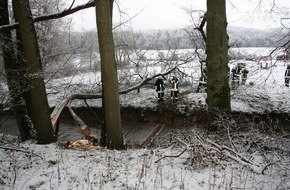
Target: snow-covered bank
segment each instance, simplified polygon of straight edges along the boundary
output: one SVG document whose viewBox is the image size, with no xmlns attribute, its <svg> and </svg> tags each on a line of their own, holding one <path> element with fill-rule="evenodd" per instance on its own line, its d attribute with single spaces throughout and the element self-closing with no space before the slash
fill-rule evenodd
<svg viewBox="0 0 290 190">
<path fill-rule="evenodd" d="M 123 151 L 109 150 L 91 150 L 85 151 L 81 150 L 63 149 L 56 144 L 44 145 L 38 145 L 31 141 L 20 143 L 13 137 L 1 134 L 0 149 L 0 189 L 13 189 L 17 190 L 24 189 L 182 189 L 189 190 L 194 189 L 198 190 L 211 189 L 261 189 L 266 190 L 290 188 L 290 169 L 289 165 L 290 159 L 290 140 L 289 135 L 273 134 L 269 135 L 260 133 L 258 129 L 253 129 L 249 132 L 239 133 L 232 132 L 227 135 L 208 135 L 196 129 L 181 131 L 173 131 L 165 136 L 159 138 L 164 147 L 129 149 Z M 4 149 L 9 147 L 12 149 Z"/>
</svg>

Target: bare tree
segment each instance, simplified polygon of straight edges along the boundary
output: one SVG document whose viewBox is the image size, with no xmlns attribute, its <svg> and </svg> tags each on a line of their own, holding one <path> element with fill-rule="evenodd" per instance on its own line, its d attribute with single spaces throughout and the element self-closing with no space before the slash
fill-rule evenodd
<svg viewBox="0 0 290 190">
<path fill-rule="evenodd" d="M 14 48 L 11 31 L 7 30 L 0 32 L 1 42 L 1 46 L 3 54 L 4 66 L 6 75 L 7 83 L 9 88 L 10 96 L 12 104 L 12 108 L 15 114 L 17 125 L 20 135 L 21 140 L 26 140 L 35 138 L 33 129 L 30 121 L 28 115 L 24 98 L 24 89 L 22 85 L 21 86 L 22 67 L 17 60 L 15 56 Z M 3 0 L 0 4 L 0 25 L 4 25 L 9 24 L 9 19 L 8 0 Z"/>
<path fill-rule="evenodd" d="M 102 86 L 103 102 L 103 106 L 105 118 L 105 128 L 107 136 L 107 147 L 110 149 L 124 149 L 124 145 L 122 133 L 121 122 L 121 118 L 119 100 L 118 85 L 117 68 L 116 64 L 114 46 L 112 28 L 112 18 L 113 4 L 113 0 L 107 1 L 95 0 L 96 6 L 96 11 L 97 25 L 99 45 L 101 60 Z"/>
<path fill-rule="evenodd" d="M 207 55 L 206 62 L 208 78 L 207 83 L 207 102 L 210 119 L 210 123 L 213 124 L 219 114 L 222 113 L 231 114 L 230 90 L 228 80 L 228 37 L 226 29 L 227 28 L 226 9 L 226 5 L 225 0 L 207 0 L 207 9 L 206 18 L 207 22 L 206 33 L 207 34 L 206 41 L 206 53 Z"/>
<path fill-rule="evenodd" d="M 54 133 L 50 119 L 50 112 L 48 104 L 45 86 L 43 77 L 42 64 L 38 45 L 34 23 L 30 9 L 29 0 L 13 0 L 12 2 L 14 14 L 16 19 L 19 23 L 19 29 L 21 37 L 21 41 L 23 45 L 24 55 L 24 60 L 27 74 L 28 90 L 28 96 L 26 104 L 32 121 L 37 133 L 37 139 L 39 143 L 43 144 L 50 143 L 56 141 L 55 133 Z"/>
</svg>

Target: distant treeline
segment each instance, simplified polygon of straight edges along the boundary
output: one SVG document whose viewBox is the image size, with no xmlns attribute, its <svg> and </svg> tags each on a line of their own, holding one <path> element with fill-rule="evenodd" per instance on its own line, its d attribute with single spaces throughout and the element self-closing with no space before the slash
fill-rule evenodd
<svg viewBox="0 0 290 190">
<path fill-rule="evenodd" d="M 185 29 L 167 30 L 158 30 L 142 31 L 134 32 L 125 30 L 115 30 L 114 32 L 115 44 L 117 48 L 138 49 L 157 49 L 161 50 L 176 49 L 181 49 L 204 48 L 204 42 L 199 32 L 191 28 L 183 28 Z M 287 36 L 289 36 L 289 30 L 276 29 L 272 29 L 262 30 L 250 28 L 236 27 L 232 26 L 228 27 L 229 43 L 230 47 L 278 47 L 284 44 L 288 41 Z M 73 43 L 79 44 L 80 49 L 87 48 L 92 42 L 92 36 L 96 36 L 95 37 L 97 41 L 97 36 L 92 34 L 94 31 L 88 32 L 75 32 L 71 34 L 70 39 L 76 41 Z"/>
</svg>

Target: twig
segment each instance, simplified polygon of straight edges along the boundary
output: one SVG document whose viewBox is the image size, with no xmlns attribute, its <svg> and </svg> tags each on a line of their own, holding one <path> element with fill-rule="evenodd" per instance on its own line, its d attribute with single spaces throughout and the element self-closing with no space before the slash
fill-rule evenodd
<svg viewBox="0 0 290 190">
<path fill-rule="evenodd" d="M 176 137 L 174 138 L 188 147 L 191 146 L 189 144 L 180 139 Z M 183 133 L 182 132 L 182 134 L 183 134 Z"/>
<path fill-rule="evenodd" d="M 244 157 L 233 150 L 226 146 L 223 146 L 211 141 L 207 139 L 206 142 L 210 143 L 211 144 L 216 147 L 219 151 L 229 158 L 230 158 L 235 161 L 241 164 L 250 168 L 254 173 L 261 174 L 264 169 L 260 171 L 259 170 L 260 167 L 259 166 L 255 166 L 254 164 Z M 233 156 L 230 152 L 234 153 L 236 156 Z M 227 150 L 227 152 L 223 152 L 223 150 Z M 239 157 L 236 157 L 237 155 Z"/>
<path fill-rule="evenodd" d="M 166 155 L 155 161 L 154 163 L 156 163 L 165 158 L 170 157 L 174 157 L 175 158 L 181 156 L 185 151 L 186 153 L 187 148 L 185 148 L 182 152 L 177 155 Z"/>
<path fill-rule="evenodd" d="M 274 163 L 270 163 L 265 166 L 264 167 L 261 171 L 261 174 L 265 175 L 263 174 L 265 174 L 264 171 L 270 166 L 276 164 Z M 278 161 L 277 160 L 277 162 L 278 162 Z"/>
<path fill-rule="evenodd" d="M 238 151 L 238 150 L 234 144 L 233 144 L 231 135 L 230 134 L 230 129 L 229 131 L 230 127 L 227 127 L 227 132 L 229 140 L 231 147 L 237 151 Z"/>
<path fill-rule="evenodd" d="M 20 149 L 9 147 L 0 146 L 0 149 L 8 150 L 12 150 L 26 153 L 32 154 L 37 156 L 43 159 L 43 157 L 38 154 L 34 153 L 33 152 L 21 149 Z"/>
<path fill-rule="evenodd" d="M 241 158 L 241 160 L 247 163 L 252 164 L 249 160 L 244 157 L 232 149 L 226 146 L 222 145 L 220 145 L 207 139 L 205 141 L 213 145 L 221 151 L 224 150 L 226 150 L 233 153 L 239 157 Z"/>
</svg>

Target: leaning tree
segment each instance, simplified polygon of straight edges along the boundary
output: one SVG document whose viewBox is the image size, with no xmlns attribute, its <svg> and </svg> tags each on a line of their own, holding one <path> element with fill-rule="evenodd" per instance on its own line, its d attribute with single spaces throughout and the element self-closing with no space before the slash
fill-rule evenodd
<svg viewBox="0 0 290 190">
<path fill-rule="evenodd" d="M 42 65 L 40 53 L 38 44 L 37 40 L 36 31 L 34 27 L 34 23 L 30 9 L 29 0 L 12 0 L 13 10 L 15 17 L 19 24 L 19 32 L 21 37 L 21 41 L 23 48 L 25 68 L 26 70 L 26 76 L 28 88 L 27 91 L 28 91 L 26 100 L 26 104 L 29 114 L 37 133 L 37 139 L 38 143 L 44 144 L 49 143 L 56 141 L 56 137 L 51 124 L 49 107 L 47 97 L 44 81 L 42 69 Z"/>
</svg>

